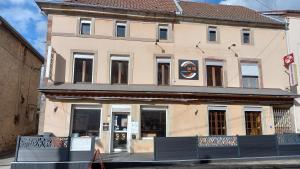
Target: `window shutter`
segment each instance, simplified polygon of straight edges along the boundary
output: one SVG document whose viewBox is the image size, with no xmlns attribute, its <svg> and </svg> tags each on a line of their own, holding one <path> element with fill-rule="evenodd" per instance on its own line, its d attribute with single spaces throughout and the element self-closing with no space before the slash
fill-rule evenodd
<svg viewBox="0 0 300 169">
<path fill-rule="evenodd" d="M 259 69 L 257 64 L 255 63 L 245 63 L 241 65 L 243 66 L 241 68 L 242 72 L 242 76 L 259 76 Z"/>
</svg>

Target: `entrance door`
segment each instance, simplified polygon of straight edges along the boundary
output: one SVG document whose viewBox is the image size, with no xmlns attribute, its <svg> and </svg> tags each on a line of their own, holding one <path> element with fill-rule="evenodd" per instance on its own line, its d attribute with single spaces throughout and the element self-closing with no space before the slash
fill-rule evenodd
<svg viewBox="0 0 300 169">
<path fill-rule="evenodd" d="M 246 111 L 245 114 L 246 130 L 246 134 L 249 135 L 260 135 L 262 134 L 261 119 L 261 112 L 257 111 Z"/>
<path fill-rule="evenodd" d="M 113 116 L 113 148 L 115 152 L 123 151 L 127 151 L 127 139 L 128 121 L 128 114 L 126 113 L 114 113 Z"/>
</svg>

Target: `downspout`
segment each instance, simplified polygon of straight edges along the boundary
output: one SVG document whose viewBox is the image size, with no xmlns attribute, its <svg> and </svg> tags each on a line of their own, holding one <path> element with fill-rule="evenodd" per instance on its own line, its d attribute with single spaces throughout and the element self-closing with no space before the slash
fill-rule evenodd
<svg viewBox="0 0 300 169">
<path fill-rule="evenodd" d="M 179 0 L 173 0 L 176 6 L 176 15 L 182 15 L 183 14 L 183 10 L 179 3 L 181 1 Z"/>
</svg>

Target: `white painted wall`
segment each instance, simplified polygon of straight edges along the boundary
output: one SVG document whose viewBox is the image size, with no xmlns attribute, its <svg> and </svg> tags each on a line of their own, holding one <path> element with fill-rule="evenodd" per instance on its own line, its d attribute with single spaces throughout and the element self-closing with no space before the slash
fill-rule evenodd
<svg viewBox="0 0 300 169">
<path fill-rule="evenodd" d="M 286 18 L 288 23 L 289 23 L 289 29 L 287 32 L 287 39 L 288 53 L 294 53 L 295 61 L 295 62 L 298 66 L 297 65 L 298 77 L 298 82 L 299 84 L 300 76 L 300 33 L 300 16 L 298 17 L 288 17 Z M 295 106 L 293 110 L 294 112 L 295 118 L 295 122 L 296 132 L 299 133 L 300 133 L 300 98 L 297 98 L 295 102 Z M 298 85 L 297 88 L 298 94 L 300 94 L 300 85 Z"/>
</svg>

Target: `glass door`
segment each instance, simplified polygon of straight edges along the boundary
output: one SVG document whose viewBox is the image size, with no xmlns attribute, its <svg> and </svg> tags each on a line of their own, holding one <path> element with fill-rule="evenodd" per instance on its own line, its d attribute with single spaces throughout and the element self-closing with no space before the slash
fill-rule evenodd
<svg viewBox="0 0 300 169">
<path fill-rule="evenodd" d="M 127 139 L 128 121 L 128 114 L 124 113 L 114 113 L 113 118 L 113 147 L 114 151 L 127 151 Z"/>
</svg>

